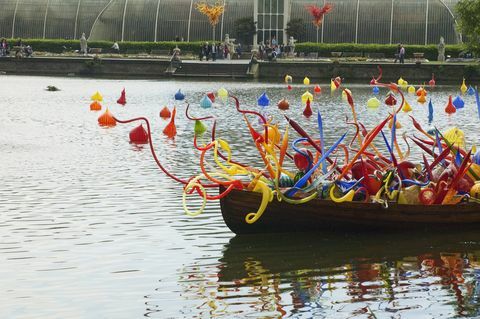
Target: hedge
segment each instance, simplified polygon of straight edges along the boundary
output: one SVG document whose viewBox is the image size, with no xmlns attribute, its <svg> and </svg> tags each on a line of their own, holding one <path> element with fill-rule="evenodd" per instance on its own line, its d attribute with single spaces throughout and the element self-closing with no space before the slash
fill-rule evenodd
<svg viewBox="0 0 480 319">
<path fill-rule="evenodd" d="M 142 52 L 149 53 L 153 50 L 172 50 L 177 45 L 183 51 L 199 52 L 201 46 L 203 42 L 119 42 L 120 52 L 125 53 L 129 51 L 136 52 Z M 31 45 L 34 51 L 42 51 L 55 53 L 59 53 L 77 50 L 80 50 L 80 45 L 79 40 L 47 39 L 22 39 L 22 42 L 27 45 Z M 101 48 L 107 52 L 111 49 L 113 42 L 109 41 L 88 41 L 88 48 Z M 18 39 L 9 39 L 8 42 L 12 45 L 16 43 Z"/>
<path fill-rule="evenodd" d="M 384 53 L 386 57 L 393 57 L 397 49 L 397 45 L 377 44 L 359 44 L 341 43 L 337 44 L 304 42 L 306 43 L 296 43 L 296 51 L 305 53 L 318 52 L 320 56 L 330 57 L 332 52 L 354 52 L 373 53 Z M 120 42 L 119 44 L 121 53 L 132 52 L 140 52 L 151 53 L 152 50 L 171 50 L 177 45 L 183 51 L 199 52 L 201 46 L 204 42 L 201 41 L 197 42 Z M 61 53 L 67 51 L 80 50 L 79 40 L 45 39 L 25 39 L 23 42 L 32 46 L 35 51 L 43 51 L 55 53 Z M 438 55 L 437 45 L 405 45 L 406 53 L 407 58 L 412 57 L 414 52 L 423 52 L 425 57 L 430 60 L 436 60 Z M 89 41 L 87 45 L 91 48 L 101 48 L 108 53 L 114 43 L 110 41 Z M 445 54 L 453 57 L 457 57 L 459 53 L 467 49 L 462 45 L 447 45 Z M 10 39 L 9 43 L 15 43 L 16 39 Z"/>
<path fill-rule="evenodd" d="M 387 58 L 392 57 L 393 58 L 397 50 L 398 45 L 380 44 L 360 44 L 340 43 L 336 44 L 322 43 L 316 43 L 307 42 L 303 43 L 297 43 L 295 49 L 298 52 L 310 53 L 313 52 L 318 52 L 319 56 L 330 57 L 332 52 L 354 52 L 373 53 L 384 53 Z M 426 59 L 433 60 L 437 60 L 438 54 L 437 45 L 405 45 L 406 55 L 407 59 L 413 57 L 413 53 L 423 52 Z M 462 45 L 447 45 L 446 48 L 445 55 L 449 55 L 453 57 L 458 57 L 458 54 L 466 49 L 466 47 Z"/>
</svg>

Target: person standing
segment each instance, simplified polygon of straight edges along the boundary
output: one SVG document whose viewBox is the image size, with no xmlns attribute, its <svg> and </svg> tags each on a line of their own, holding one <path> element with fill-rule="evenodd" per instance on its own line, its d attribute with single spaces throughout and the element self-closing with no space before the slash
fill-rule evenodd
<svg viewBox="0 0 480 319">
<path fill-rule="evenodd" d="M 275 35 L 273 35 L 271 41 L 272 48 L 275 48 L 278 43 L 277 42 Z"/>
<path fill-rule="evenodd" d="M 211 53 L 211 47 L 207 41 L 204 47 L 206 60 L 209 61 Z"/>
<path fill-rule="evenodd" d="M 2 38 L 0 45 L 0 56 L 7 56 L 9 53 L 9 48 L 7 40 L 4 38 Z"/>
<path fill-rule="evenodd" d="M 113 43 L 111 50 L 112 48 L 113 53 L 117 53 L 118 54 L 120 50 L 118 42 L 115 41 L 114 44 Z"/>
<path fill-rule="evenodd" d="M 402 45 L 401 45 L 399 53 L 399 62 L 400 64 L 404 64 L 405 50 L 404 46 Z"/>
<path fill-rule="evenodd" d="M 88 51 L 87 39 L 86 38 L 85 33 L 82 33 L 82 35 L 80 39 L 80 53 L 87 55 Z"/>
<path fill-rule="evenodd" d="M 210 54 L 211 52 L 212 61 L 216 61 L 217 55 L 217 47 L 215 43 L 212 43 L 211 47 L 209 48 Z"/>
<path fill-rule="evenodd" d="M 399 43 L 396 50 L 394 63 L 396 63 L 399 59 L 401 47 L 402 45 Z"/>
</svg>

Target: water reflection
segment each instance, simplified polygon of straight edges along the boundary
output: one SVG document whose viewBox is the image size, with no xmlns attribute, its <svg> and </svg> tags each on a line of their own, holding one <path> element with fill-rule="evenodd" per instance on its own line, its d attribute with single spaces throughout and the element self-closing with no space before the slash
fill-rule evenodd
<svg viewBox="0 0 480 319">
<path fill-rule="evenodd" d="M 478 303 L 476 237 L 468 244 L 458 243 L 464 236 L 435 236 L 416 244 L 417 234 L 410 239 L 371 235 L 372 239 L 358 237 L 295 235 L 234 238 L 222 219 L 218 202 L 208 203 L 204 214 L 193 219 L 184 214 L 182 204 L 182 188 L 160 172 L 151 157 L 149 147 L 129 144 L 128 134 L 134 125 L 119 125 L 109 130 L 97 126 L 98 113 L 89 112 L 90 96 L 98 89 L 104 96 L 103 105 L 122 119 L 144 116 L 151 120 L 154 146 L 163 163 L 173 174 L 186 179 L 199 173 L 198 154 L 193 147 L 193 123 L 184 117 L 185 106 L 172 100 L 180 87 L 191 103 L 191 113 L 199 117 L 213 115 L 217 118 L 217 136 L 230 142 L 234 160 L 259 167 L 262 162 L 241 117 L 231 103 L 217 103 L 210 109 L 202 109 L 197 103 L 206 93 L 224 87 L 239 97 L 243 107 L 257 110 L 257 97 L 265 91 L 273 99 L 268 111 L 285 130 L 284 114 L 301 122 L 309 133 L 318 132 L 315 116 L 307 120 L 302 114 L 301 96 L 307 87 L 295 84 L 289 92 L 283 83 L 162 81 L 6 76 L 0 90 L 3 101 L 0 117 L 0 227 L 0 293 L 2 297 L 1 318 L 137 318 L 143 314 L 156 318 L 261 317 L 347 317 L 351 316 L 418 317 L 452 316 L 460 314 L 476 314 Z M 443 110 L 449 94 L 456 95 L 457 87 L 443 87 L 429 94 L 435 106 L 434 125 L 442 129 L 457 122 L 463 123 L 469 145 L 478 143 L 478 126 L 475 99 L 465 95 L 466 106 L 453 116 L 445 116 Z M 312 108 L 321 109 L 327 143 L 332 144 L 339 133 L 346 130 L 345 115 L 349 110 L 338 92 L 316 96 Z M 386 116 L 391 109 L 383 106 L 375 111 L 368 110 L 364 104 L 372 95 L 370 86 L 349 86 L 354 94 L 359 119 L 369 128 Z M 161 133 L 167 122 L 157 116 L 164 105 L 177 105 L 177 138 L 169 140 Z M 426 107 L 415 102 L 416 96 L 408 96 L 415 117 L 425 128 L 429 128 Z M 402 131 L 413 132 L 407 112 L 397 115 L 403 126 Z M 122 87 L 127 87 L 128 103 L 125 107 L 115 104 Z M 283 96 L 290 101 L 291 109 L 280 112 L 274 105 Z M 198 209 L 202 200 L 189 198 L 187 207 Z M 61 91 L 53 93 L 44 90 L 46 84 L 56 85 Z M 456 245 L 435 250 L 442 241 Z M 21 99 L 15 91 L 19 86 L 23 89 Z"/>
<path fill-rule="evenodd" d="M 413 233 L 405 235 L 334 235 L 293 234 L 241 236 L 234 237 L 224 247 L 222 257 L 215 261 L 209 258 L 196 259 L 194 263 L 180 270 L 179 284 L 182 288 L 181 297 L 194 301 L 195 307 L 191 315 L 198 318 L 248 316 L 265 318 L 290 316 L 302 318 L 321 317 L 337 318 L 356 317 L 374 318 L 385 317 L 400 318 L 415 317 L 430 318 L 480 315 L 478 304 L 480 300 L 480 244 L 477 233 L 440 234 Z"/>
</svg>

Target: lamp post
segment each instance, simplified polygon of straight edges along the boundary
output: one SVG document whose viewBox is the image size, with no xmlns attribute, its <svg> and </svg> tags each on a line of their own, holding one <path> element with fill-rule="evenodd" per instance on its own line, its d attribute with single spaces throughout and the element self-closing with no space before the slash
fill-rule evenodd
<svg viewBox="0 0 480 319">
<path fill-rule="evenodd" d="M 258 27 L 257 29 L 258 23 L 258 0 L 254 0 L 254 11 L 253 16 L 254 14 L 253 21 L 254 19 L 255 32 L 253 37 L 253 41 L 252 52 L 253 50 L 257 51 L 258 49 Z"/>
</svg>

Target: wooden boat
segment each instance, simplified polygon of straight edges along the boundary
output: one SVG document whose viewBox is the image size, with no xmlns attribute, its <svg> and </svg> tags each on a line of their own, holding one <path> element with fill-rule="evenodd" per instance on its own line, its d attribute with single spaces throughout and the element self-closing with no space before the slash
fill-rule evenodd
<svg viewBox="0 0 480 319">
<path fill-rule="evenodd" d="M 232 232 L 238 234 L 284 232 L 299 232 L 324 230 L 335 231 L 361 231 L 380 230 L 384 231 L 397 230 L 402 231 L 416 229 L 449 229 L 480 228 L 480 205 L 475 203 L 462 203 L 455 205 L 401 205 L 394 203 L 389 203 L 388 209 L 378 203 L 348 202 L 338 204 L 329 200 L 316 199 L 302 205 L 294 205 L 278 201 L 274 198 L 258 221 L 252 224 L 246 223 L 245 216 L 249 213 L 257 211 L 261 201 L 261 194 L 248 191 L 234 190 L 220 201 L 222 214 L 225 222 Z"/>
</svg>

